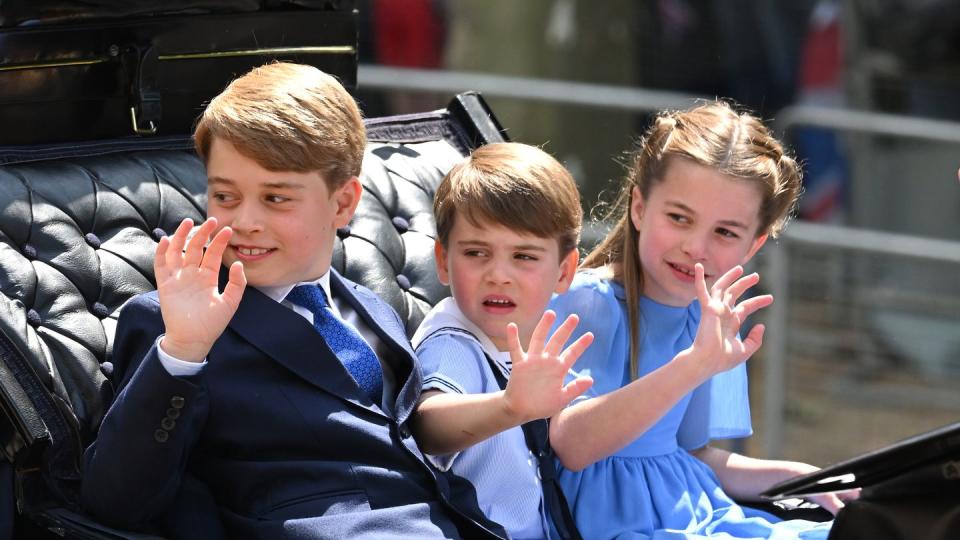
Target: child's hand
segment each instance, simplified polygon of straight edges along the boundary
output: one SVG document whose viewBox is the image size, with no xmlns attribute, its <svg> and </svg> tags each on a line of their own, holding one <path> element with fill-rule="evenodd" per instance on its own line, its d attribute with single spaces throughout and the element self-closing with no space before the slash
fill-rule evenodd
<svg viewBox="0 0 960 540">
<path fill-rule="evenodd" d="M 157 246 L 154 268 L 163 319 L 166 331 L 160 345 L 166 353 L 181 360 L 199 362 L 203 360 L 234 314 L 241 300 L 246 281 L 241 262 L 235 262 L 229 270 L 229 281 L 223 293 L 218 290 L 218 277 L 223 254 L 233 232 L 227 226 L 216 234 L 204 252 L 204 246 L 217 226 L 216 218 L 208 218 L 188 242 L 188 234 L 194 223 L 186 218 L 172 236 L 162 238 Z"/>
<path fill-rule="evenodd" d="M 701 310 L 701 319 L 691 352 L 696 354 L 701 360 L 701 367 L 707 371 L 703 374 L 708 378 L 713 375 L 730 369 L 745 361 L 761 347 L 765 327 L 761 324 L 755 325 L 744 340 L 738 334 L 743 322 L 748 316 L 761 309 L 770 305 L 773 301 L 772 295 L 764 295 L 751 298 L 736 304 L 745 291 L 759 282 L 759 276 L 755 273 L 742 277 L 743 268 L 738 265 L 721 276 L 708 291 L 705 280 L 703 265 L 696 263 L 695 268 L 695 282 Z"/>
<path fill-rule="evenodd" d="M 581 377 L 564 386 L 564 379 L 570 368 L 593 340 L 593 333 L 585 333 L 561 353 L 560 348 L 567 342 L 579 321 L 577 315 L 570 315 L 544 345 L 548 332 L 556 317 L 553 311 L 547 310 L 532 333 L 528 351 L 523 351 L 516 324 L 510 323 L 507 328 L 512 364 L 512 370 L 504 395 L 509 412 L 519 417 L 524 422 L 553 416 L 594 384 L 591 377 Z"/>
</svg>

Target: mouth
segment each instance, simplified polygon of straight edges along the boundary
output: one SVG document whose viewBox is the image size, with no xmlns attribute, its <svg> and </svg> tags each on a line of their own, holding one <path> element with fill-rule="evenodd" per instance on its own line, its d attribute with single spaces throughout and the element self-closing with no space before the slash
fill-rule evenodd
<svg viewBox="0 0 960 540">
<path fill-rule="evenodd" d="M 511 311 L 517 306 L 509 297 L 497 295 L 498 296 L 490 296 L 485 298 L 482 303 L 483 307 L 488 311 L 497 312 Z"/>
<path fill-rule="evenodd" d="M 695 277 L 695 271 L 694 267 L 671 262 L 667 262 L 667 265 L 682 279 L 688 279 L 692 281 Z M 708 280 L 712 277 L 712 274 L 705 273 L 705 279 Z"/>
<path fill-rule="evenodd" d="M 240 259 L 247 261 L 254 260 L 262 258 L 275 251 L 275 248 L 266 248 L 235 245 L 231 247 Z"/>
</svg>

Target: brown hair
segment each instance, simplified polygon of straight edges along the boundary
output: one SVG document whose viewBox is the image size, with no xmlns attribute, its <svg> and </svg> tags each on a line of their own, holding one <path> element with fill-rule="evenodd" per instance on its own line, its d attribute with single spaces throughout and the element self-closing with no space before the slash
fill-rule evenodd
<svg viewBox="0 0 960 540">
<path fill-rule="evenodd" d="M 561 259 L 578 247 L 582 220 L 582 211 L 577 187 L 569 171 L 548 154 L 539 148 L 519 143 L 493 143 L 478 148 L 466 159 L 451 169 L 438 187 L 434 200 L 434 212 L 439 240 L 445 248 L 457 213 L 461 212 L 475 226 L 482 220 L 544 238 L 557 238 Z"/>
<path fill-rule="evenodd" d="M 212 100 L 198 121 L 194 135 L 195 149 L 206 163 L 214 137 L 232 143 L 239 152 L 270 171 L 320 172 L 330 189 L 336 189 L 350 178 L 359 175 L 366 141 L 365 130 L 361 115 L 353 98 L 335 78 L 312 66 L 288 63 L 271 63 L 254 69 L 230 83 L 226 89 Z"/>
<path fill-rule="evenodd" d="M 801 172 L 797 163 L 758 118 L 746 112 L 739 112 L 726 102 L 714 101 L 683 111 L 668 111 L 660 113 L 640 141 L 630 160 L 628 172 L 616 202 L 608 219 L 616 224 L 601 243 L 588 254 L 582 264 L 585 269 L 613 265 L 615 278 L 624 285 L 631 332 L 631 376 L 635 379 L 638 375 L 639 333 L 639 299 L 643 289 L 643 274 L 637 250 L 638 233 L 629 217 L 635 186 L 646 200 L 653 187 L 663 181 L 665 170 L 671 159 L 685 159 L 733 177 L 744 179 L 757 187 L 761 195 L 757 236 L 767 234 L 776 237 L 786 225 L 797 203 L 801 190 Z"/>
</svg>

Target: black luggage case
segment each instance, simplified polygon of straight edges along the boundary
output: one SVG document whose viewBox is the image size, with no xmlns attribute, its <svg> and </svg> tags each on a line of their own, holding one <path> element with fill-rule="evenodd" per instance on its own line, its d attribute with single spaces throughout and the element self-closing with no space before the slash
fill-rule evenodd
<svg viewBox="0 0 960 540">
<path fill-rule="evenodd" d="M 45 144 L 133 136 L 186 134 L 208 100 L 220 92 L 229 81 L 253 67 L 274 59 L 310 64 L 338 77 L 347 88 L 355 87 L 357 54 L 356 14 L 353 1 L 273 1 L 258 11 L 212 12 L 211 4 L 223 11 L 229 2 L 193 2 L 198 8 L 188 9 L 188 2 L 171 2 L 177 12 L 152 14 L 144 7 L 133 19 L 110 17 L 111 9 L 86 3 L 88 12 L 53 8 L 30 15 L 45 18 L 22 20 L 0 10 L 4 24 L 20 23 L 0 28 L 0 146 Z M 249 0 L 235 3 L 238 10 L 257 6 Z"/>
</svg>

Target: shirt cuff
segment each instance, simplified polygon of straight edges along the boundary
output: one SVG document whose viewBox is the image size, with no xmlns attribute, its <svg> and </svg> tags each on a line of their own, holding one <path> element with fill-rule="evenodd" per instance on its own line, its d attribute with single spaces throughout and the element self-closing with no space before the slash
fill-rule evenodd
<svg viewBox="0 0 960 540">
<path fill-rule="evenodd" d="M 198 374 L 207 363 L 206 358 L 200 363 L 181 360 L 174 357 L 166 353 L 160 346 L 160 342 L 164 336 L 160 335 L 155 343 L 160 363 L 170 375 L 179 377 L 190 376 Z"/>
</svg>

